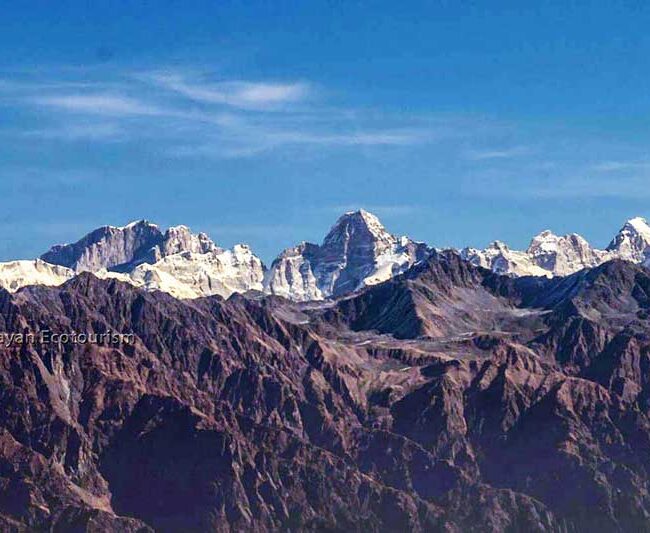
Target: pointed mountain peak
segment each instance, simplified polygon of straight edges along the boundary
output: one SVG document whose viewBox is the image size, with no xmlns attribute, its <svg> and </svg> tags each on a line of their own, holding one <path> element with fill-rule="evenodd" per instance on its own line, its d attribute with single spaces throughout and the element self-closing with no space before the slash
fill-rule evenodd
<svg viewBox="0 0 650 533">
<path fill-rule="evenodd" d="M 332 296 L 338 296 L 357 290 L 362 287 L 379 283 L 407 270 L 412 265 L 428 257 L 431 251 L 425 244 L 412 241 L 406 237 L 397 237 L 388 232 L 375 215 L 363 209 L 349 211 L 340 216 L 320 245 L 305 243 L 286 250 L 274 261 L 265 281 L 265 287 L 268 292 L 299 300 L 321 299 Z"/>
<path fill-rule="evenodd" d="M 124 226 L 119 227 L 107 226 L 114 229 L 123 230 L 129 230 L 129 229 L 145 227 L 152 228 L 158 228 L 158 226 L 152 223 L 146 219 L 140 219 L 132 221 Z"/>
<path fill-rule="evenodd" d="M 578 248 L 586 250 L 591 248 L 587 240 L 577 233 L 572 233 L 560 236 L 549 230 L 544 230 L 534 237 L 531 241 L 526 253 L 535 255 L 541 253 L 557 252 L 561 249 Z"/>
<path fill-rule="evenodd" d="M 355 235 L 368 238 L 369 237 L 374 240 L 387 240 L 394 241 L 395 237 L 390 234 L 375 215 L 363 209 L 346 212 L 340 217 L 332 227 L 322 243 L 325 244 L 337 241 L 343 238 L 348 238 Z"/>
<path fill-rule="evenodd" d="M 645 249 L 650 246 L 650 226 L 644 217 L 635 217 L 628 220 L 607 247 L 608 251 L 616 251 L 623 254 L 624 258 L 631 258 L 638 259 L 638 255 L 644 253 Z"/>
<path fill-rule="evenodd" d="M 542 240 L 558 238 L 558 236 L 548 229 L 546 229 L 541 232 L 534 237 L 533 240 Z"/>
<path fill-rule="evenodd" d="M 354 211 L 349 211 L 340 216 L 335 225 L 336 226 L 343 223 L 348 223 L 352 222 L 364 224 L 369 227 L 374 226 L 385 229 L 383 225 L 380 221 L 377 216 L 363 209 L 361 209 Z"/>
<path fill-rule="evenodd" d="M 488 251 L 489 250 L 502 251 L 509 251 L 509 247 L 502 241 L 496 240 L 492 242 L 487 246 Z"/>
<path fill-rule="evenodd" d="M 153 223 L 146 219 L 140 219 L 129 222 L 127 225 L 119 226 L 107 225 L 99 227 L 87 235 L 90 235 L 108 232 L 117 233 L 142 232 L 154 232 L 162 234 L 162 233 L 158 225 Z"/>
<path fill-rule="evenodd" d="M 553 233 L 551 230 L 546 229 L 533 237 L 526 251 L 528 253 L 534 253 L 540 250 L 549 251 L 550 248 L 555 249 L 558 242 L 563 238 Z"/>
<path fill-rule="evenodd" d="M 628 228 L 633 230 L 640 234 L 646 234 L 650 235 L 650 226 L 645 218 L 641 217 L 635 217 L 628 220 L 625 224 L 623 228 L 624 229 Z"/>
<path fill-rule="evenodd" d="M 121 227 L 105 226 L 90 232 L 75 243 L 55 246 L 40 257 L 45 261 L 52 264 L 62 265 L 77 271 L 97 271 L 103 268 L 110 269 L 119 267 L 137 261 L 149 259 L 149 251 L 161 242 L 163 238 L 163 234 L 157 226 L 145 220 L 138 220 Z"/>
<path fill-rule="evenodd" d="M 377 216 L 362 208 L 361 209 L 354 211 L 347 212 L 344 216 L 359 217 L 363 219 L 366 223 L 371 224 L 377 224 L 381 225 L 381 224 Z"/>
<path fill-rule="evenodd" d="M 160 247 L 160 251 L 162 256 L 172 255 L 176 253 L 187 252 L 203 254 L 210 252 L 220 252 L 221 250 L 210 238 L 206 233 L 193 234 L 188 226 L 184 225 L 177 225 L 167 229 Z"/>
</svg>

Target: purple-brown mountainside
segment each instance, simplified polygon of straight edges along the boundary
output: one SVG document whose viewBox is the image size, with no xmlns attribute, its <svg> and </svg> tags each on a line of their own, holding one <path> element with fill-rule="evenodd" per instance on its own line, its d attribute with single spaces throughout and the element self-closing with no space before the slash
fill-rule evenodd
<svg viewBox="0 0 650 533">
<path fill-rule="evenodd" d="M 114 279 L 101 280 L 86 272 L 57 288 L 29 287 L 14 293 L 0 291 L 0 332 L 133 333 L 135 344 L 0 344 L 0 527 L 12 531 L 438 531 L 453 532 L 476 531 L 650 531 L 650 273 L 641 266 L 618 260 L 562 278 L 510 278 L 470 264 L 453 252 L 437 253 L 399 276 L 336 301 L 295 303 L 277 296 L 239 295 L 180 300 L 159 292 L 148 292 Z"/>
</svg>

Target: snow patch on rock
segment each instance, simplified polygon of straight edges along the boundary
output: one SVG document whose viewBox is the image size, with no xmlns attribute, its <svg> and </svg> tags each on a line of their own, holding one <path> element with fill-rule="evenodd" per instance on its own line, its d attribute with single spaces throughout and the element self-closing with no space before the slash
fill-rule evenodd
<svg viewBox="0 0 650 533">
<path fill-rule="evenodd" d="M 39 259 L 34 260 L 20 260 L 0 263 L 0 286 L 9 292 L 14 292 L 25 286 L 34 285 L 57 286 L 62 284 L 71 279 L 75 276 L 75 272 L 68 268 L 57 265 L 53 265 Z"/>
</svg>

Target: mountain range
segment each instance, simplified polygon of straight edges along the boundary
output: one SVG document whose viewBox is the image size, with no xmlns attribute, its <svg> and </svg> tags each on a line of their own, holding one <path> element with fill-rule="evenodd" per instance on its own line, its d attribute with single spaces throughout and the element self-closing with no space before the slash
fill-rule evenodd
<svg viewBox="0 0 650 533">
<path fill-rule="evenodd" d="M 35 285 L 12 292 L 0 289 L 0 333 L 119 334 L 134 336 L 130 343 L 0 343 L 0 531 L 166 532 L 245 531 L 623 532 L 650 529 L 650 271 L 634 262 L 617 259 L 564 276 L 506 276 L 473 264 L 454 251 L 435 250 L 399 275 L 336 298 L 298 302 L 261 292 L 180 299 L 108 276 L 104 280 L 83 269 L 113 263 L 123 274 L 142 267 L 153 253 L 164 259 L 179 254 L 224 254 L 216 249 L 175 252 L 173 230 L 162 235 L 144 225 L 104 230 L 82 245 L 52 251 L 80 272 L 57 288 Z M 348 270 L 333 259 L 366 229 L 344 225 L 343 244 L 333 236 L 311 251 L 309 266 L 315 281 L 332 290 L 359 282 L 357 262 Z M 395 249 L 417 261 L 414 243 L 389 239 L 381 247 L 359 248 L 354 258 L 395 256 Z M 620 242 L 637 246 L 636 235 L 626 231 Z M 159 240 L 150 248 L 149 235 Z"/>
<path fill-rule="evenodd" d="M 306 242 L 283 251 L 267 268 L 248 246 L 241 244 L 228 251 L 219 247 L 204 233 L 194 234 L 185 226 L 176 226 L 163 231 L 155 224 L 142 220 L 120 227 L 107 226 L 94 230 L 75 243 L 55 246 L 35 261 L 14 261 L 0 264 L 0 286 L 12 291 L 26 285 L 36 284 L 56 286 L 87 270 L 100 278 L 116 278 L 147 290 L 159 290 L 184 299 L 213 295 L 228 297 L 234 293 L 256 291 L 285 297 L 295 301 L 305 301 L 335 298 L 390 279 L 429 257 L 434 250 L 430 245 L 390 234 L 376 216 L 364 210 L 346 213 L 337 220 L 320 245 Z M 497 240 L 482 250 L 471 248 L 460 249 L 461 257 L 471 263 L 508 276 L 564 276 L 617 258 L 642 264 L 650 262 L 650 226 L 643 218 L 633 218 L 624 224 L 605 250 L 596 249 L 578 234 L 559 236 L 547 230 L 534 237 L 526 251 L 516 251 Z"/>
</svg>

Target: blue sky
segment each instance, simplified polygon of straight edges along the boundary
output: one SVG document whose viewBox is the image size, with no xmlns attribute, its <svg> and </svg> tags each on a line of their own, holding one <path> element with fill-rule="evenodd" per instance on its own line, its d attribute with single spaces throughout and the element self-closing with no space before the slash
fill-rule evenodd
<svg viewBox="0 0 650 533">
<path fill-rule="evenodd" d="M 650 132 L 649 7 L 641 1 L 465 2 L 176 2 L 158 0 L 135 2 L 12 2 L 4 8 L 0 28 L 0 232 L 0 260 L 37 256 L 52 244 L 74 240 L 96 226 L 146 218 L 165 226 L 183 223 L 207 232 L 222 246 L 247 241 L 267 263 L 281 249 L 304 239 L 319 242 L 340 213 L 360 206 L 376 213 L 391 231 L 442 246 L 482 246 L 497 238 L 524 248 L 532 236 L 547 227 L 558 233 L 576 231 L 603 247 L 627 218 L 650 215 Z"/>
</svg>

